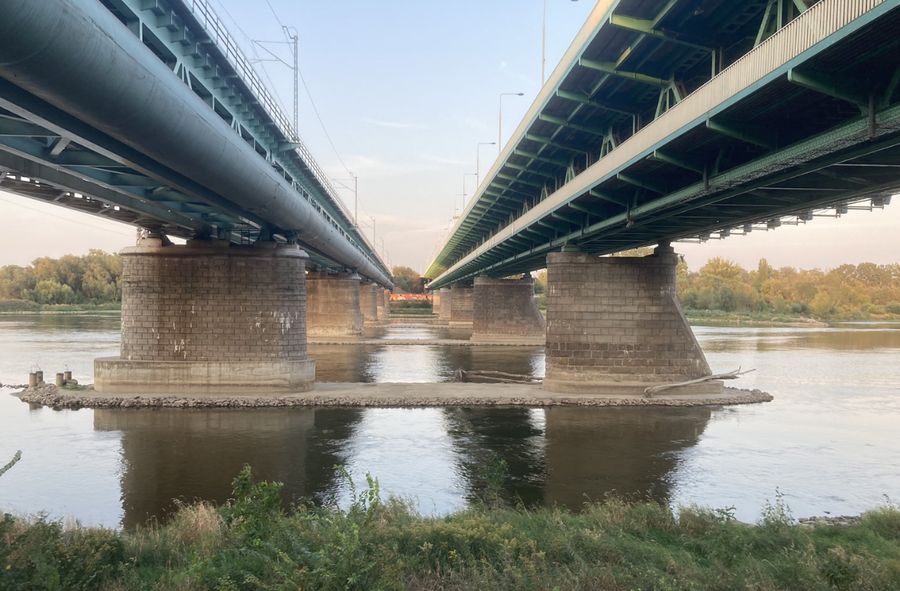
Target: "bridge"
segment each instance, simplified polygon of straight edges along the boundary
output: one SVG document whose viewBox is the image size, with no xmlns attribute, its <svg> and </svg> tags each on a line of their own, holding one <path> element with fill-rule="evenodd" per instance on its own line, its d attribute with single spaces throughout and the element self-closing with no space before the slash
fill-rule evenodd
<svg viewBox="0 0 900 591">
<path fill-rule="evenodd" d="M 2 0 L 0 26 L 0 187 L 17 194 L 144 228 L 146 238 L 125 253 L 122 357 L 97 364 L 98 387 L 128 387 L 131 383 L 213 384 L 217 387 L 308 387 L 315 367 L 306 357 L 307 323 L 311 332 L 357 334 L 384 309 L 385 289 L 393 288 L 389 270 L 347 212 L 332 185 L 206 0 Z M 187 239 L 186 246 L 172 245 L 169 236 Z"/>
<path fill-rule="evenodd" d="M 549 290 L 546 335 L 547 361 L 546 388 L 564 390 L 605 385 L 613 392 L 655 382 L 700 379 L 710 370 L 674 298 L 674 255 L 669 243 L 678 239 L 720 237 L 810 220 L 818 209 L 830 208 L 840 214 L 852 206 L 883 207 L 900 187 L 900 3 L 896 0 L 667 0 L 600 0 L 496 161 L 425 273 L 449 323 L 472 326 L 475 339 L 514 334 L 542 342 L 545 329 L 530 300 L 531 279 L 503 279 L 547 266 Z M 644 259 L 597 257 L 601 255 L 660 243 L 655 255 Z"/>
</svg>

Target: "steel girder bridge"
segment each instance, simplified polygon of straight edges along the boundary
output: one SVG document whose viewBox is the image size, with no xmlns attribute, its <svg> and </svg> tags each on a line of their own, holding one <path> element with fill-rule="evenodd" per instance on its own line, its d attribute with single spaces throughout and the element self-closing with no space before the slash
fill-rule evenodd
<svg viewBox="0 0 900 591">
<path fill-rule="evenodd" d="M 502 277 L 542 268 L 548 253 L 566 247 L 603 255 L 662 241 L 717 238 L 788 223 L 802 223 L 825 208 L 838 215 L 853 207 L 883 208 L 900 184 L 900 0 L 600 0 L 426 271 L 433 289 L 483 274 Z"/>
<path fill-rule="evenodd" d="M 328 179 L 206 0 L 0 0 L 0 179 L 3 190 L 182 238 L 215 237 L 242 244 L 260 239 L 300 243 L 319 266 L 351 270 L 388 288 L 392 285 L 389 270 L 354 223 Z"/>
</svg>

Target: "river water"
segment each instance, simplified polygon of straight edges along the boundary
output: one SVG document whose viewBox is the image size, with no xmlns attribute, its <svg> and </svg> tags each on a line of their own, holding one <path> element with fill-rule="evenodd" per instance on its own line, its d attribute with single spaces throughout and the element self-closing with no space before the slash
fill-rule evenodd
<svg viewBox="0 0 900 591">
<path fill-rule="evenodd" d="M 226 500 L 231 478 L 248 462 L 259 477 L 284 482 L 286 497 L 346 501 L 347 480 L 335 476 L 335 465 L 343 465 L 359 486 L 367 472 L 378 478 L 383 493 L 409 498 L 423 514 L 443 514 L 463 508 L 490 484 L 508 497 L 530 505 L 559 504 L 574 508 L 609 494 L 718 508 L 732 507 L 739 520 L 755 521 L 766 503 L 781 495 L 796 517 L 827 514 L 855 514 L 900 497 L 900 326 L 859 325 L 830 328 L 695 328 L 713 370 L 757 369 L 731 385 L 765 390 L 776 396 L 773 403 L 747 406 L 679 409 L 592 408 L 257 409 L 249 410 L 54 410 L 29 407 L 0 387 L 0 466 L 20 448 L 24 459 L 0 479 L 0 510 L 21 514 L 45 512 L 54 517 L 113 527 L 131 527 L 152 517 L 164 518 L 176 500 Z M 433 328 L 395 326 L 382 333 L 383 345 L 311 345 L 321 381 L 430 382 L 450 380 L 456 369 L 489 369 L 543 375 L 542 348 L 391 345 L 390 340 L 444 337 Z M 119 320 L 116 315 L 0 316 L 0 383 L 21 384 L 32 366 L 42 368 L 49 379 L 67 366 L 82 383 L 90 383 L 94 357 L 118 354 Z"/>
</svg>

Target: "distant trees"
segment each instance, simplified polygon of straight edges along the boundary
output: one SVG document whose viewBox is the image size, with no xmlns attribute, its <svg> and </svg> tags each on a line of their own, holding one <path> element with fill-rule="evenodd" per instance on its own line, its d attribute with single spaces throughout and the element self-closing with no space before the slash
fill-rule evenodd
<svg viewBox="0 0 900 591">
<path fill-rule="evenodd" d="M 715 310 L 740 313 L 766 313 L 811 316 L 822 319 L 838 319 L 884 317 L 900 314 L 900 264 L 879 265 L 868 263 L 843 265 L 827 272 L 819 270 L 798 270 L 791 267 L 773 268 L 765 259 L 761 259 L 756 270 L 748 271 L 734 263 L 720 258 L 713 258 L 697 272 L 690 273 L 683 262 L 678 267 L 678 295 L 685 308 L 697 310 Z"/>
<path fill-rule="evenodd" d="M 81 256 L 68 255 L 56 260 L 48 257 L 37 258 L 29 267 L 11 266 L 0 267 L 0 300 L 23 300 L 45 305 L 64 304 L 101 304 L 117 302 L 122 297 L 119 284 L 122 266 L 120 256 L 92 249 L 87 255 Z"/>
<path fill-rule="evenodd" d="M 410 293 L 423 293 L 423 282 L 419 273 L 407 266 L 394 266 L 392 272 L 396 288 L 403 292 Z"/>
</svg>

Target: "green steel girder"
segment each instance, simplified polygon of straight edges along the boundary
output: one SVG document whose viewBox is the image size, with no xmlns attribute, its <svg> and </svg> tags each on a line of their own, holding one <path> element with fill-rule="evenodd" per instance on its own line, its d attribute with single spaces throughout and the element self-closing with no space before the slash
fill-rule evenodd
<svg viewBox="0 0 900 591">
<path fill-rule="evenodd" d="M 520 178 L 516 176 L 509 175 L 504 173 L 497 173 L 497 177 L 504 180 L 508 181 L 511 183 L 518 183 L 538 188 L 542 188 L 544 186 L 542 184 L 537 182 L 525 180 Z"/>
<path fill-rule="evenodd" d="M 688 35 L 671 31 L 660 30 L 655 28 L 661 19 L 659 16 L 653 19 L 643 19 L 620 14 L 612 14 L 609 19 L 610 24 L 616 27 L 652 37 L 673 43 L 704 50 L 711 51 L 715 51 L 715 49 L 697 40 L 692 40 Z M 663 17 L 669 11 L 665 11 L 662 14 Z"/>
<path fill-rule="evenodd" d="M 764 148 L 771 150 L 775 148 L 778 144 L 776 131 L 761 129 L 757 126 L 753 127 L 733 121 L 727 121 L 722 118 L 710 119 L 705 120 L 706 127 L 710 130 L 731 138 L 739 140 Z"/>
<path fill-rule="evenodd" d="M 37 138 L 56 138 L 55 134 L 39 126 L 20 119 L 0 115 L 0 136 L 28 137 Z"/>
<path fill-rule="evenodd" d="M 678 149 L 661 142 L 652 147 L 655 153 L 640 155 L 644 162 L 655 160 L 698 175 L 703 180 L 696 185 L 707 188 L 725 172 L 730 172 L 729 167 L 741 166 L 750 159 L 761 160 L 787 142 L 794 143 L 806 137 L 812 137 L 789 132 L 789 119 L 783 127 L 777 123 L 767 123 L 763 125 L 755 125 L 752 117 L 748 118 L 746 113 L 733 112 L 731 106 L 742 103 L 746 94 L 742 94 L 709 112 L 708 117 L 712 122 L 707 128 L 712 133 L 701 133 L 702 128 L 693 127 L 697 130 L 689 141 L 699 141 L 701 144 L 691 144 L 677 143 Z M 569 78 L 560 81 L 560 86 L 577 90 L 578 98 L 583 99 L 595 95 L 600 87 L 605 84 L 603 91 L 596 97 L 601 101 L 611 97 L 627 96 L 632 97 L 643 91 L 644 97 L 637 102 L 634 110 L 645 109 L 649 100 L 646 95 L 651 94 L 649 90 L 640 90 L 642 86 L 663 88 L 671 83 L 672 75 L 664 79 L 671 70 L 670 65 L 676 69 L 679 65 L 673 61 L 663 67 L 658 64 L 646 63 L 646 69 L 640 58 L 648 52 L 639 53 L 632 48 L 619 53 L 620 57 L 630 51 L 636 59 L 620 60 L 610 59 L 606 56 L 615 54 L 616 48 L 610 48 L 605 52 L 582 53 L 582 57 L 588 59 L 593 58 L 604 67 L 597 69 L 608 76 L 591 78 L 590 74 L 582 68 L 585 64 L 577 64 L 577 57 L 571 62 Z M 632 169 L 636 164 L 637 160 L 631 160 L 625 168 L 616 171 L 624 173 L 633 180 L 643 181 L 649 179 L 657 183 L 656 189 L 664 190 L 668 187 L 678 188 L 688 182 L 690 176 L 668 167 L 661 167 L 655 164 L 648 168 L 642 166 Z M 596 154 L 596 146 L 579 149 L 570 144 L 577 136 L 571 135 L 561 136 L 559 131 L 574 128 L 558 126 L 556 130 L 545 135 L 538 135 L 530 131 L 520 139 L 535 142 L 538 148 L 533 151 L 533 155 L 542 156 L 558 157 L 558 152 L 563 150 L 573 153 L 592 151 L 592 156 Z M 556 94 L 556 99 L 551 98 L 558 88 L 551 91 L 544 108 L 552 107 L 546 113 L 569 122 L 586 122 L 592 120 L 584 115 L 585 111 L 579 109 L 589 106 L 581 100 L 572 100 Z M 814 67 L 808 58 L 822 52 L 822 48 L 834 45 L 850 34 L 842 31 L 841 35 L 832 37 L 824 44 L 810 50 L 780 71 L 781 81 L 785 80 L 785 75 L 789 68 L 803 68 L 803 73 L 807 72 L 807 62 Z M 604 71 L 609 69 L 610 64 L 617 64 L 618 70 L 628 72 L 652 73 L 658 76 L 644 84 L 629 84 L 625 82 L 628 78 Z M 444 249 L 435 261 L 440 260 L 449 268 L 454 257 L 466 258 L 460 250 L 452 254 Z M 635 206 L 630 213 L 639 217 L 647 204 L 656 200 L 650 195 L 643 195 L 640 207 Z M 755 25 L 763 11 L 761 6 L 750 21 L 740 21 L 744 34 Z M 892 99 L 897 87 L 887 88 L 882 84 L 878 89 L 877 103 L 885 100 L 881 93 Z M 618 215 L 628 216 L 627 207 L 628 199 L 613 199 L 615 204 L 607 207 L 618 207 Z M 716 150 L 727 155 L 719 167 L 712 166 L 710 158 L 714 155 Z M 689 53 L 672 45 L 672 51 L 680 51 L 682 55 L 699 65 L 697 52 Z M 727 66 L 737 58 L 736 54 L 727 55 L 726 51 L 724 56 L 719 54 L 721 68 Z M 611 10 L 612 14 L 618 13 L 621 6 L 637 6 L 637 0 L 632 5 L 631 0 L 622 0 Z M 771 77 L 748 89 L 746 93 L 753 93 L 777 78 Z M 609 118 L 599 113 L 594 113 L 593 122 L 602 121 L 604 126 Z M 895 68 L 892 85 L 900 85 L 900 68 Z M 624 126 L 626 122 L 621 119 L 617 125 L 625 139 L 629 137 Z M 609 192 L 615 185 L 600 184 L 599 190 Z M 855 23 L 843 31 L 854 31 L 865 25 Z M 591 130 L 590 135 L 599 135 L 605 131 L 598 126 Z M 646 15 L 649 3 L 641 3 L 642 14 Z M 665 25 L 653 26 L 668 34 L 673 31 L 665 29 Z M 575 110 L 565 106 L 565 100 L 575 103 Z M 584 206 L 585 198 L 576 196 L 579 205 Z M 875 22 L 867 17 L 856 22 L 865 23 Z M 586 147 L 591 140 L 578 138 Z M 882 14 L 888 10 L 880 6 L 876 11 Z M 818 128 L 807 125 L 817 133 L 825 126 Z M 792 97 L 807 96 L 795 91 Z M 702 72 L 699 67 L 694 70 L 694 76 Z M 676 0 L 672 0 L 669 4 L 673 6 L 680 3 Z M 752 43 L 752 32 L 745 40 Z M 683 189 L 678 189 L 674 194 L 684 194 Z M 638 28 L 626 25 L 618 29 Z M 633 225 L 628 232 L 634 232 L 637 226 Z M 708 43 L 712 47 L 720 47 L 720 44 Z M 765 149 L 765 151 L 754 150 L 753 146 Z M 701 126 L 705 124 L 705 120 L 698 120 Z M 723 4 L 723 11 L 731 10 Z M 691 88 L 696 88 L 696 81 L 693 81 Z M 774 130 L 785 130 L 783 135 Z M 645 23 L 639 23 L 640 27 L 646 28 Z M 608 21 L 607 26 L 616 25 Z M 619 42 L 628 45 L 630 41 Z M 625 39 L 621 34 L 617 39 Z M 741 144 L 750 144 L 749 148 Z M 535 121 L 540 119 L 536 114 Z M 563 203 L 564 208 L 569 203 Z M 703 146 L 704 141 L 708 147 Z"/>
<path fill-rule="evenodd" d="M 789 81 L 803 87 L 828 96 L 849 102 L 859 107 L 864 114 L 869 109 L 869 96 L 864 90 L 865 82 L 831 73 L 817 72 L 808 68 L 790 68 L 787 75 Z"/>
<path fill-rule="evenodd" d="M 554 124 L 561 127 L 566 127 L 578 131 L 603 137 L 607 135 L 608 129 L 602 129 L 591 126 L 573 123 L 566 119 L 542 113 L 538 117 L 539 120 Z"/>
<path fill-rule="evenodd" d="M 683 169 L 698 173 L 702 175 L 705 173 L 705 166 L 700 163 L 690 161 L 690 158 L 676 155 L 665 150 L 655 150 L 652 155 L 651 158 L 658 161 L 667 163 Z"/>
<path fill-rule="evenodd" d="M 633 109 L 629 109 L 624 105 L 619 105 L 607 101 L 603 101 L 591 98 L 586 94 L 559 89 L 556 92 L 556 96 L 571 101 L 584 105 L 595 107 L 599 109 L 626 116 L 633 117 L 639 114 Z"/>
<path fill-rule="evenodd" d="M 579 58 L 577 64 L 582 67 L 598 71 L 621 78 L 631 80 L 652 86 L 663 88 L 667 87 L 671 81 L 651 76 L 638 72 L 621 70 L 612 62 L 605 62 L 584 58 Z"/>
<path fill-rule="evenodd" d="M 560 143 L 553 140 L 553 138 L 532 133 L 526 133 L 524 139 L 536 142 L 545 146 L 549 146 L 558 149 L 573 152 L 584 155 L 585 151 L 583 148 L 579 147 L 568 146 Z"/>
<path fill-rule="evenodd" d="M 570 224 L 574 226 L 579 227 L 583 225 L 583 220 L 570 216 L 563 214 L 557 211 L 551 213 L 551 217 L 555 218 Z"/>
<path fill-rule="evenodd" d="M 545 157 L 535 153 L 517 148 L 513 150 L 513 154 L 525 157 L 535 161 L 547 163 L 561 167 L 565 167 L 569 165 L 569 161 L 562 159 Z"/>
<path fill-rule="evenodd" d="M 526 172 L 533 175 L 542 177 L 554 181 L 558 178 L 556 175 L 522 165 L 508 161 L 503 164 L 504 168 L 509 168 L 517 171 Z"/>
<path fill-rule="evenodd" d="M 633 175 L 624 173 L 617 173 L 616 178 L 631 185 L 657 193 L 664 194 L 668 193 L 668 189 L 661 183 L 650 180 L 634 177 Z"/>
<path fill-rule="evenodd" d="M 761 157 L 754 161 L 717 175 L 707 184 L 702 182 L 679 190 L 637 207 L 631 213 L 631 222 L 626 213 L 617 214 L 565 235 L 548 237 L 547 242 L 534 246 L 529 252 L 549 252 L 566 244 L 587 239 L 602 239 L 664 220 L 674 220 L 687 213 L 743 195 L 755 190 L 775 186 L 831 166 L 849 163 L 856 159 L 890 148 L 900 147 L 900 104 L 878 114 L 877 126 L 882 138 L 867 142 L 860 139 L 868 137 L 868 122 L 863 119 L 855 121 L 799 143 Z M 880 194 L 898 187 L 900 180 L 893 178 L 886 182 L 845 192 L 837 195 L 833 192 L 817 195 L 801 202 L 792 200 L 780 206 L 773 206 L 767 211 L 751 213 L 728 220 L 727 225 L 736 225 L 750 221 L 762 220 L 827 204 L 868 195 Z M 848 142 L 864 142 L 856 147 L 829 153 L 805 164 L 791 168 L 783 163 L 795 162 L 805 154 L 820 154 L 825 146 L 831 147 L 844 145 Z M 702 214 L 698 219 L 709 221 L 664 238 L 671 239 L 693 235 L 701 231 L 713 231 L 723 223 Z M 500 270 L 521 259 L 521 254 L 495 264 L 492 270 Z M 789 167 L 784 172 L 759 175 L 759 171 L 776 170 L 779 164 Z M 452 277 L 442 281 L 457 280 L 461 270 Z M 611 252 L 619 249 L 611 247 L 597 252 Z M 736 188 L 720 191 L 717 186 Z M 630 244 L 640 246 L 639 241 Z"/>
</svg>

